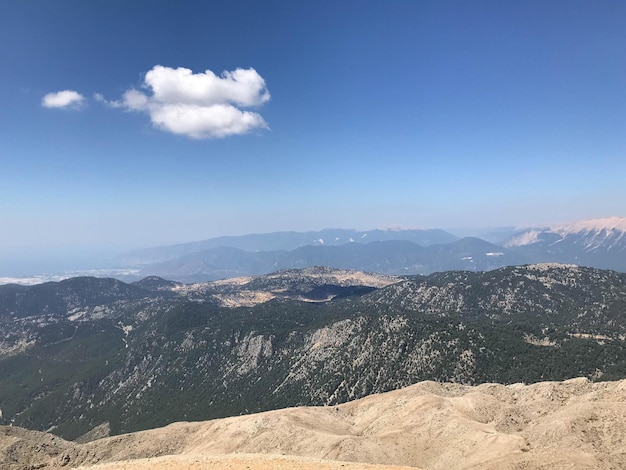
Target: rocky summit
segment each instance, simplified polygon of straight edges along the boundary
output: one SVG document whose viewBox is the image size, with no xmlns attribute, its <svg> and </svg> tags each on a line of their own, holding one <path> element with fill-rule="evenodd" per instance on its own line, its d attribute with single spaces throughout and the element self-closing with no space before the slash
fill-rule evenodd
<svg viewBox="0 0 626 470">
<path fill-rule="evenodd" d="M 374 395 L 337 406 L 290 408 L 202 422 L 178 422 L 166 427 L 83 442 L 70 442 L 53 435 L 15 427 L 0 427 L 0 467 L 7 470 L 79 468 L 85 470 L 211 470 L 215 469 L 252 470 L 394 470 L 407 469 L 452 470 L 483 469 L 487 470 L 563 468 L 578 470 L 623 468 L 626 463 L 626 447 L 623 436 L 626 431 L 626 381 L 592 383 L 582 377 L 562 382 L 544 382 L 528 385 L 483 384 L 476 386 L 445 383 L 423 382 L 395 391 Z"/>
</svg>

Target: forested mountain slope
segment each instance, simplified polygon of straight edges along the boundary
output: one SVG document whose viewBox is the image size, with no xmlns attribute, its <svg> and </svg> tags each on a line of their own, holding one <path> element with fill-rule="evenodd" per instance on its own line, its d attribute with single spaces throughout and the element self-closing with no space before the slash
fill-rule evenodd
<svg viewBox="0 0 626 470">
<path fill-rule="evenodd" d="M 594 380 L 626 378 L 626 274 L 564 265 L 536 265 L 505 268 L 488 272 L 450 272 L 403 279 L 321 268 L 188 286 L 153 279 L 133 285 L 103 282 L 103 289 L 93 299 L 85 294 L 95 281 L 84 277 L 45 286 L 51 297 L 46 304 L 40 286 L 20 289 L 21 300 L 1 309 L 0 326 L 5 333 L 0 346 L 0 394 L 3 423 L 54 432 L 72 439 L 105 422 L 114 434 L 158 426 L 179 420 L 200 420 L 291 406 L 334 404 L 428 380 L 450 381 L 464 384 L 534 382 L 584 376 Z M 10 298 L 16 286 L 0 286 L 0 298 Z M 28 301 L 31 295 L 39 299 L 36 304 Z"/>
</svg>

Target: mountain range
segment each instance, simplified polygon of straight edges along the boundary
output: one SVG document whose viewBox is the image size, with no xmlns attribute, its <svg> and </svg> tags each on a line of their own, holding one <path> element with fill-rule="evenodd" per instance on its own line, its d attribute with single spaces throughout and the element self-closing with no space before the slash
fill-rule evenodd
<svg viewBox="0 0 626 470">
<path fill-rule="evenodd" d="M 518 229 L 494 230 L 486 236 L 490 241 L 475 237 L 459 238 L 443 230 L 379 230 L 365 231 L 330 229 L 314 232 L 282 232 L 231 237 L 221 237 L 204 241 L 135 251 L 124 257 L 123 262 L 138 266 L 138 277 L 154 275 L 183 282 L 201 282 L 238 276 L 259 275 L 281 270 L 323 265 L 335 268 L 367 271 L 393 275 L 422 274 L 451 270 L 485 271 L 513 265 L 552 262 L 587 266 L 626 272 L 626 218 L 610 217 L 603 219 L 592 219 L 566 224 Z"/>
<path fill-rule="evenodd" d="M 459 271 L 400 277 L 318 267 L 188 285 L 153 277 L 129 284 L 113 279 L 77 278 L 32 286 L 0 285 L 0 424 L 20 426 L 74 439 L 98 429 L 108 435 L 153 428 L 177 421 L 204 420 L 300 405 L 333 405 L 427 380 L 471 384 L 494 382 L 506 384 L 585 377 L 594 381 L 626 378 L 626 274 L 571 265 L 541 264 L 501 268 L 486 272 Z"/>
<path fill-rule="evenodd" d="M 289 251 L 299 247 L 310 245 L 315 246 L 335 246 L 357 242 L 377 242 L 393 240 L 400 240 L 411 241 L 423 246 L 454 241 L 457 237 L 441 229 L 378 229 L 366 231 L 360 231 L 352 229 L 325 229 L 320 231 L 296 232 L 294 231 L 219 237 L 197 242 L 188 243 L 137 250 L 127 254 L 125 260 L 131 263 L 142 263 L 166 261 L 194 253 L 217 248 L 228 247 L 251 252 L 270 251 Z"/>
</svg>

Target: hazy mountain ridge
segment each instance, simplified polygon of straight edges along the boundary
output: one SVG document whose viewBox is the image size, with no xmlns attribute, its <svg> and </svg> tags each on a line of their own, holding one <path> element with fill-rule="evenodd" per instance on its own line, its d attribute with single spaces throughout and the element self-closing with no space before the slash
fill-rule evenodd
<svg viewBox="0 0 626 470">
<path fill-rule="evenodd" d="M 320 231 L 297 232 L 293 231 L 218 237 L 202 241 L 137 250 L 130 253 L 126 256 L 126 260 L 134 264 L 143 264 L 171 260 L 187 255 L 216 248 L 234 248 L 240 250 L 253 252 L 266 251 L 290 251 L 300 247 L 309 245 L 318 246 L 335 246 L 353 242 L 399 240 L 412 241 L 424 246 L 454 241 L 458 238 L 442 229 L 378 229 L 363 231 L 352 229 L 325 229 Z"/>
<path fill-rule="evenodd" d="M 224 237 L 203 242 L 165 247 L 137 252 L 135 260 L 144 263 L 140 270 L 141 276 L 156 275 L 185 282 L 199 282 L 232 277 L 264 274 L 278 270 L 324 265 L 336 268 L 377 272 L 391 275 L 430 274 L 434 272 L 456 270 L 483 271 L 513 265 L 552 262 L 580 265 L 626 272 L 626 218 L 612 217 L 604 219 L 591 219 L 568 224 L 560 224 L 549 227 L 501 231 L 502 243 L 496 244 L 474 237 L 457 238 L 443 231 L 411 231 L 407 230 L 362 232 L 335 230 L 301 233 L 292 232 L 236 237 Z M 148 260 L 159 257 L 165 261 L 145 264 Z M 233 246 L 219 246 L 228 242 Z M 270 251 L 260 248 L 272 246 Z"/>
<path fill-rule="evenodd" d="M 466 383 L 558 380 L 580 376 L 608 379 L 626 378 L 626 274 L 574 266 L 540 265 L 499 269 L 486 273 L 453 272 L 402 280 L 382 276 L 319 268 L 189 286 L 152 279 L 129 290 L 131 298 L 98 305 L 84 298 L 85 305 L 70 304 L 70 310 L 29 316 L 13 310 L 0 316 L 0 327 L 10 333 L 3 339 L 0 367 L 1 422 L 42 430 L 51 429 L 63 436 L 74 438 L 107 421 L 113 433 L 144 429 L 180 420 L 215 418 L 296 405 L 335 404 L 429 379 Z M 333 300 L 306 297 L 319 288 L 339 295 Z M 73 284 L 79 293 L 90 280 L 82 278 L 58 286 L 62 291 Z M 252 291 L 254 301 L 241 301 Z"/>
<path fill-rule="evenodd" d="M 175 279 L 185 282 L 196 282 L 233 277 L 265 274 L 277 270 L 296 269 L 324 265 L 339 269 L 348 269 L 394 275 L 427 274 L 438 271 L 457 269 L 462 269 L 475 271 L 493 269 L 507 265 L 526 263 L 526 257 L 513 254 L 511 250 L 474 238 L 464 238 L 445 245 L 432 245 L 425 247 L 409 241 L 396 240 L 363 244 L 355 242 L 336 246 L 303 246 L 290 251 L 270 252 L 249 252 L 233 248 L 216 248 L 190 254 L 175 260 L 145 266 L 139 271 L 143 275 L 157 275 Z"/>
</svg>

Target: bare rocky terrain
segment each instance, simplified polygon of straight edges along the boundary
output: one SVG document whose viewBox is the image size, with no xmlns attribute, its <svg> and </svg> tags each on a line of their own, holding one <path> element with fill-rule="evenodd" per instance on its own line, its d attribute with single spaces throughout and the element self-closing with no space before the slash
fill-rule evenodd
<svg viewBox="0 0 626 470">
<path fill-rule="evenodd" d="M 161 428 L 104 438 L 81 444 L 64 440 L 54 435 L 5 426 L 0 429 L 0 468 L 11 470 L 72 468 L 113 470 L 246 468 L 253 469 L 344 469 L 367 468 L 392 469 L 392 465 L 428 469 L 617 469 L 626 467 L 626 380 L 594 383 L 581 378 L 566 381 L 508 385 L 486 384 L 475 386 L 425 381 L 402 389 L 375 395 L 336 406 L 292 408 L 202 422 L 180 422 Z"/>
</svg>

